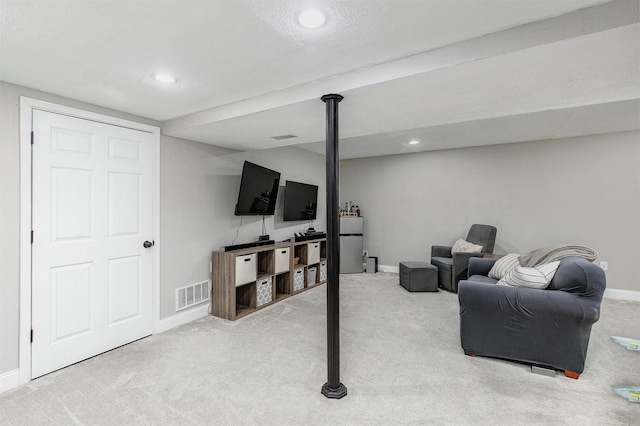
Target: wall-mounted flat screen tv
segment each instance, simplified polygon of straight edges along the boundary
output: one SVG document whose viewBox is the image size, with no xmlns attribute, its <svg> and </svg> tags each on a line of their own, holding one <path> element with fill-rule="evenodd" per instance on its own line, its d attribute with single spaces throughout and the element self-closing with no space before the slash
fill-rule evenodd
<svg viewBox="0 0 640 426">
<path fill-rule="evenodd" d="M 316 219 L 318 186 L 302 183 L 290 181 L 286 181 L 285 187 L 284 208 L 283 221 L 291 221 L 312 220 Z"/>
<path fill-rule="evenodd" d="M 280 179 L 280 173 L 247 161 L 245 161 L 243 167 L 239 192 L 235 212 L 235 216 L 262 215 L 273 215 L 275 210 L 276 200 Z"/>
</svg>

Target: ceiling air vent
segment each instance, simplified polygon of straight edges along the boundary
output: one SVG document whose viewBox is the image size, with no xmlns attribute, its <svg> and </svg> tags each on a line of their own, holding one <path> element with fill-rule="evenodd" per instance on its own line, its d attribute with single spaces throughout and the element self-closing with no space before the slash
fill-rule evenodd
<svg viewBox="0 0 640 426">
<path fill-rule="evenodd" d="M 296 135 L 288 134 L 284 135 L 275 136 L 271 137 L 272 139 L 277 140 L 284 140 L 298 137 Z"/>
</svg>

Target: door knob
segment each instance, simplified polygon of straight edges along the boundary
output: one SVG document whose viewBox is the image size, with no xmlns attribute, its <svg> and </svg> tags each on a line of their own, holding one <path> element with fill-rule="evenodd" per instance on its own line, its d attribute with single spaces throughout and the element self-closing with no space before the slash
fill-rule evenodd
<svg viewBox="0 0 640 426">
<path fill-rule="evenodd" d="M 146 241 L 143 243 L 143 247 L 145 248 L 149 248 L 153 246 L 154 244 L 155 243 L 150 241 Z"/>
</svg>

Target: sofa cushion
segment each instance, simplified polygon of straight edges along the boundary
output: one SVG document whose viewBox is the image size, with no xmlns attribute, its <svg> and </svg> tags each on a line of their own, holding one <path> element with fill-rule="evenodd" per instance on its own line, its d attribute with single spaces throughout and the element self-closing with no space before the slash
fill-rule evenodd
<svg viewBox="0 0 640 426">
<path fill-rule="evenodd" d="M 518 259 L 520 255 L 516 253 L 512 253 L 504 256 L 497 260 L 496 261 L 489 272 L 489 277 L 499 280 L 503 278 L 509 271 L 519 265 Z"/>
<path fill-rule="evenodd" d="M 472 275 L 466 280 L 468 281 L 476 283 L 496 284 L 498 280 L 482 275 Z"/>
<path fill-rule="evenodd" d="M 453 244 L 451 251 L 453 253 L 457 252 L 478 253 L 482 252 L 483 246 L 481 245 L 477 245 L 460 238 Z"/>
<path fill-rule="evenodd" d="M 554 261 L 534 267 L 527 267 L 517 266 L 509 271 L 502 279 L 498 281 L 497 285 L 504 285 L 530 288 L 535 289 L 544 289 L 548 287 L 560 263 L 559 261 Z"/>
<path fill-rule="evenodd" d="M 445 257 L 432 257 L 431 260 L 431 264 L 432 264 L 437 267 L 440 268 L 450 271 L 452 270 L 453 262 L 453 258 Z"/>
</svg>

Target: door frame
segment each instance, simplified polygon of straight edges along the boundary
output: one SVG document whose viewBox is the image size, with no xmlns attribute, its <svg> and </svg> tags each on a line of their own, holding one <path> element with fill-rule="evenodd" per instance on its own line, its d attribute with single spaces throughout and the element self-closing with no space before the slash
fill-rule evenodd
<svg viewBox="0 0 640 426">
<path fill-rule="evenodd" d="M 31 291 L 32 267 L 31 233 L 32 227 L 32 159 L 31 136 L 34 110 L 41 110 L 54 113 L 150 133 L 152 138 L 152 238 L 155 242 L 152 263 L 152 333 L 156 334 L 160 328 L 160 223 L 160 128 L 158 127 L 66 106 L 22 96 L 20 100 L 20 259 L 19 352 L 19 385 L 31 382 L 31 334 L 32 320 L 31 313 L 32 295 Z"/>
</svg>

